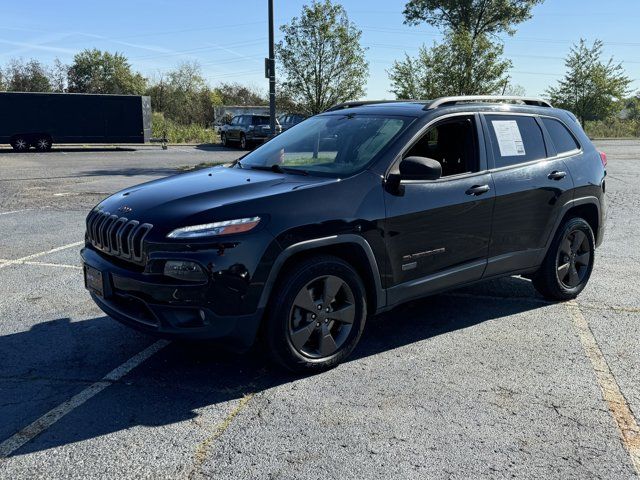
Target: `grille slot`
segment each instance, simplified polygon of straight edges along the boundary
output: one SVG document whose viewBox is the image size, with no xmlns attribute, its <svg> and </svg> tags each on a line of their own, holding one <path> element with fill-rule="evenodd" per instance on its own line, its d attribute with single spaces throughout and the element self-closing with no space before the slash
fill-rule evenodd
<svg viewBox="0 0 640 480">
<path fill-rule="evenodd" d="M 107 254 L 142 265 L 146 262 L 143 245 L 144 240 L 152 228 L 151 224 L 146 223 L 142 224 L 136 220 L 130 220 L 125 217 L 119 217 L 108 212 L 94 211 L 87 218 L 87 239 L 97 249 Z"/>
</svg>

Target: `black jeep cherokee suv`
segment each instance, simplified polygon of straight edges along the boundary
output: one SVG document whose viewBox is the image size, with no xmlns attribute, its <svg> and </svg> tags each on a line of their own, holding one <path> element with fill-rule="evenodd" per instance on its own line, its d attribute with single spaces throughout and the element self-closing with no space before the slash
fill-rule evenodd
<svg viewBox="0 0 640 480">
<path fill-rule="evenodd" d="M 606 157 L 595 149 L 572 114 L 553 108 L 543 100 L 505 97 L 451 97 L 425 102 L 353 103 L 340 105 L 291 128 L 228 167 L 218 167 L 175 176 L 126 189 L 99 203 L 87 217 L 86 247 L 82 250 L 86 285 L 96 303 L 111 317 L 143 331 L 178 338 L 223 338 L 227 345 L 242 349 L 250 347 L 259 332 L 276 361 L 293 370 L 320 370 L 341 363 L 357 345 L 367 317 L 409 300 L 487 279 L 510 275 L 526 275 L 542 295 L 553 300 L 568 300 L 579 294 L 590 278 L 596 249 L 604 233 Z"/>
</svg>

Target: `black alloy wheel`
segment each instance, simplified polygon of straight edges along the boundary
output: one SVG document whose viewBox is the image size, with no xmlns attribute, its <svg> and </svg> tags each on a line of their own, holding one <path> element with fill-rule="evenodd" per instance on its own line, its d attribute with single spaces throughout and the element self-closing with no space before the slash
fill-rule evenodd
<svg viewBox="0 0 640 480">
<path fill-rule="evenodd" d="M 583 231 L 576 229 L 566 233 L 563 239 L 560 243 L 557 256 L 557 270 L 558 280 L 568 289 L 577 287 L 584 279 L 588 272 L 591 261 L 592 251 L 587 236 Z"/>
<path fill-rule="evenodd" d="M 270 304 L 262 330 L 271 357 L 282 366 L 292 371 L 310 373 L 319 372 L 336 366 L 348 357 L 358 343 L 365 325 L 367 312 L 365 287 L 356 270 L 346 261 L 330 255 L 318 255 L 300 261 L 290 266 L 281 274 L 279 282 L 273 288 Z"/>
<path fill-rule="evenodd" d="M 52 146 L 52 142 L 50 138 L 46 136 L 42 136 L 37 138 L 35 142 L 35 146 L 36 150 L 43 152 L 45 152 L 51 150 Z"/>
<path fill-rule="evenodd" d="M 297 294 L 290 312 L 289 325 L 289 339 L 296 350 L 301 354 L 311 358 L 329 357 L 338 351 L 345 343 L 353 326 L 356 314 L 353 292 L 347 283 L 339 277 L 331 275 L 316 278 L 306 284 Z"/>
<path fill-rule="evenodd" d="M 581 218 L 577 217 L 568 220 L 558 229 L 544 260 L 538 271 L 532 278 L 533 285 L 543 296 L 551 300 L 569 300 L 575 298 L 584 289 L 588 282 L 593 268 L 595 255 L 595 239 L 594 234 L 588 222 Z"/>
<path fill-rule="evenodd" d="M 18 136 L 12 140 L 11 145 L 15 151 L 22 152 L 27 151 L 30 147 L 29 143 L 26 138 L 22 136 Z"/>
</svg>

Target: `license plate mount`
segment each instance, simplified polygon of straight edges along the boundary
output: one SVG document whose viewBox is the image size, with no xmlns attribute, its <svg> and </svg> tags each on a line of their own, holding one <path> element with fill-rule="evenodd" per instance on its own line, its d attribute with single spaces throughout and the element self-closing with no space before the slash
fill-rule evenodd
<svg viewBox="0 0 640 480">
<path fill-rule="evenodd" d="M 104 277 L 103 272 L 97 269 L 86 264 L 84 264 L 84 271 L 85 287 L 90 291 L 101 297 L 104 297 Z"/>
</svg>

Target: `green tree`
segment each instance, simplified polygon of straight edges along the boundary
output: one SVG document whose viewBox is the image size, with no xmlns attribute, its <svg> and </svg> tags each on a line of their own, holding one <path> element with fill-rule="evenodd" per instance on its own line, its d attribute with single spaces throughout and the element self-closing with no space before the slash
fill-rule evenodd
<svg viewBox="0 0 640 480">
<path fill-rule="evenodd" d="M 506 73 L 511 66 L 510 62 L 501 58 L 503 51 L 503 45 L 491 42 L 484 36 L 472 41 L 471 36 L 465 32 L 447 34 L 443 43 L 435 43 L 431 48 L 421 47 L 417 57 L 413 58 L 405 54 L 405 60 L 396 61 L 388 72 L 391 83 L 391 91 L 397 98 L 410 99 L 426 99 L 452 95 L 500 94 L 508 83 Z M 470 57 L 473 61 L 468 63 Z"/>
<path fill-rule="evenodd" d="M 405 23 L 415 25 L 425 22 L 442 30 L 446 35 L 442 44 L 434 44 L 431 49 L 422 48 L 417 58 L 405 56 L 404 60 L 395 62 L 389 73 L 392 85 L 391 91 L 400 97 L 410 92 L 420 94 L 418 98 L 429 98 L 451 94 L 462 95 L 503 93 L 508 86 L 509 79 L 506 74 L 512 63 L 502 58 L 503 44 L 495 38 L 502 33 L 515 34 L 514 26 L 530 18 L 532 8 L 545 0 L 410 0 L 404 8 Z M 413 73 L 415 67 L 418 73 Z"/>
<path fill-rule="evenodd" d="M 126 57 L 118 52 L 113 54 L 95 49 L 87 49 L 75 55 L 74 60 L 68 71 L 68 92 L 119 94 L 142 94 L 146 87 L 146 79 L 140 74 L 133 71 Z"/>
<path fill-rule="evenodd" d="M 152 107 L 156 111 L 163 112 L 166 118 L 183 125 L 194 124 L 205 126 L 212 122 L 214 115 L 214 106 L 221 104 L 220 95 L 208 86 L 202 75 L 200 65 L 196 62 L 184 62 L 175 69 L 155 80 L 146 93 L 151 96 Z"/>
<path fill-rule="evenodd" d="M 640 122 L 640 91 L 634 96 L 627 99 L 624 103 L 624 107 L 627 113 L 627 118 L 636 122 Z"/>
<path fill-rule="evenodd" d="M 403 13 L 407 24 L 416 25 L 424 22 L 446 31 L 458 32 L 462 31 L 470 34 L 472 38 L 503 33 L 511 35 L 515 33 L 514 25 L 521 23 L 531 18 L 531 11 L 534 6 L 543 2 L 545 0 L 411 0 L 405 6 Z"/>
<path fill-rule="evenodd" d="M 318 1 L 314 0 L 311 4 L 303 7 L 300 17 L 295 17 L 287 24 L 280 27 L 284 38 L 277 44 L 277 56 L 284 78 L 282 85 L 283 93 L 295 103 L 300 105 L 306 114 L 317 114 L 338 103 L 359 98 L 365 93 L 365 87 L 368 76 L 368 64 L 365 58 L 365 51 L 360 44 L 361 32 L 349 19 L 345 10 L 341 5 L 332 3 L 331 0 Z"/>
<path fill-rule="evenodd" d="M 45 66 L 38 61 L 34 59 L 27 61 L 20 59 L 12 59 L 9 64 L 5 72 L 8 91 L 25 92 L 49 92 L 52 90 L 48 72 Z"/>
<path fill-rule="evenodd" d="M 589 120 L 602 120 L 613 116 L 621 110 L 624 105 L 622 101 L 630 92 L 629 87 L 632 81 L 625 73 L 621 63 L 617 63 L 611 58 L 607 61 L 602 60 L 603 42 L 597 39 L 592 46 L 588 46 L 585 40 L 581 39 L 579 43 L 573 46 L 565 61 L 567 71 L 564 78 L 558 82 L 557 86 L 548 89 L 547 94 L 555 106 L 572 111 L 583 123 Z"/>
<path fill-rule="evenodd" d="M 53 65 L 49 69 L 49 78 L 51 86 L 52 91 L 57 92 L 65 92 L 67 89 L 67 82 L 69 66 L 64 64 L 57 58 L 53 61 Z"/>
<path fill-rule="evenodd" d="M 219 97 L 222 105 L 240 105 L 247 106 L 264 105 L 268 103 L 267 97 L 255 89 L 238 83 L 220 83 L 214 90 Z"/>
</svg>

